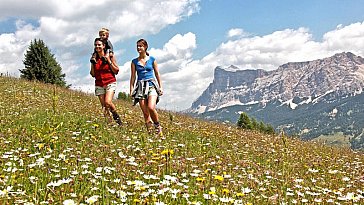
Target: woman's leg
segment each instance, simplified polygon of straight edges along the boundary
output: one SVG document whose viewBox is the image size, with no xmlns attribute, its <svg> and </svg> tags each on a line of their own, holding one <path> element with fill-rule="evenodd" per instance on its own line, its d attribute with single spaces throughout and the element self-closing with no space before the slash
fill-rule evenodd
<svg viewBox="0 0 364 205">
<path fill-rule="evenodd" d="M 147 105 L 148 111 L 153 122 L 155 123 L 159 122 L 157 110 L 156 112 L 156 106 L 157 96 L 152 95 L 148 97 L 148 103 Z"/>
<path fill-rule="evenodd" d="M 148 108 L 147 100 L 145 99 L 141 100 L 139 100 L 139 104 L 141 109 L 143 113 L 143 116 L 145 121 L 145 125 L 148 133 L 150 134 L 154 131 L 152 131 L 153 127 L 153 122 L 152 122 Z"/>
<path fill-rule="evenodd" d="M 105 100 L 105 94 L 101 94 L 103 95 L 98 95 L 99 100 L 101 104 L 103 113 L 108 122 L 111 122 L 111 119 L 108 107 L 107 106 Z"/>
<path fill-rule="evenodd" d="M 104 96 L 105 107 L 107 107 L 110 111 L 114 111 L 115 110 L 115 106 L 112 101 L 114 95 L 114 91 L 106 91 L 105 98 Z"/>
<path fill-rule="evenodd" d="M 151 119 L 150 114 L 148 108 L 147 100 L 143 99 L 141 99 L 140 101 L 139 99 L 139 104 L 141 109 L 143 113 L 143 118 L 144 116 L 145 123 L 147 123 L 151 122 Z"/>
<path fill-rule="evenodd" d="M 150 116 L 154 123 L 155 131 L 156 129 L 156 134 L 161 136 L 163 135 L 162 130 L 162 126 L 161 128 L 160 124 L 157 111 L 156 110 L 156 106 L 157 96 L 155 95 L 150 95 L 148 98 L 148 110 L 150 114 Z"/>
<path fill-rule="evenodd" d="M 109 90 L 107 91 L 106 92 L 104 101 L 105 105 L 105 106 L 112 114 L 112 116 L 116 123 L 118 123 L 120 126 L 122 123 L 122 122 L 119 115 L 116 110 L 116 108 L 112 101 L 114 95 L 114 91 L 113 90 Z"/>
</svg>

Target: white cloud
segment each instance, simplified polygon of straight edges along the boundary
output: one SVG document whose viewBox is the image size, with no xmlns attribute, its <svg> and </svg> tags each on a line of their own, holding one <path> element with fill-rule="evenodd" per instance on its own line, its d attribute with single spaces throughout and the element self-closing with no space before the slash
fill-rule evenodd
<svg viewBox="0 0 364 205">
<path fill-rule="evenodd" d="M 343 51 L 349 51 L 353 52 L 357 55 L 364 56 L 364 49 L 363 51 L 364 45 L 364 22 L 358 22 L 344 27 L 343 25 L 339 25 L 335 30 L 328 32 L 323 36 L 323 45 L 325 49 L 325 50 L 330 51 L 333 53 L 335 53 Z"/>
<path fill-rule="evenodd" d="M 203 58 L 199 60 L 195 59 L 191 61 L 184 61 L 185 65 L 176 70 L 163 75 L 163 80 L 165 81 L 166 95 L 161 101 L 161 105 L 171 109 L 185 109 L 191 106 L 192 102 L 197 99 L 213 80 L 213 72 L 216 66 L 224 66 L 235 65 L 242 69 L 261 69 L 272 70 L 285 63 L 290 62 L 299 62 L 313 60 L 330 56 L 336 53 L 346 51 L 350 51 L 357 55 L 363 56 L 364 38 L 364 23 L 357 23 L 338 28 L 325 34 L 322 42 L 315 41 L 307 28 L 300 28 L 296 30 L 291 29 L 287 29 L 263 36 L 258 36 L 244 37 L 234 40 L 230 40 L 221 44 L 216 50 Z M 162 101 L 166 98 L 166 102 Z M 179 59 L 171 58 L 175 60 Z"/>
<path fill-rule="evenodd" d="M 246 35 L 243 29 L 237 28 L 233 28 L 235 29 L 230 29 L 227 34 L 227 37 L 230 38 L 235 37 L 239 37 L 243 35 Z"/>
<path fill-rule="evenodd" d="M 0 9 L 0 20 L 13 19 L 24 19 L 18 21 L 15 33 L 4 33 L 0 34 L 0 54 L 7 62 L 0 62 L 0 72 L 8 72 L 15 76 L 19 76 L 19 70 L 24 67 L 22 62 L 23 56 L 31 40 L 38 38 L 42 39 L 54 54 L 66 74 L 66 81 L 74 85 L 80 82 L 78 78 L 88 73 L 89 66 L 84 59 L 88 59 L 93 47 L 93 40 L 98 34 L 98 30 L 102 27 L 108 27 L 111 31 L 110 36 L 114 45 L 119 42 L 131 37 L 142 35 L 158 33 L 162 29 L 169 25 L 174 24 L 199 11 L 199 0 L 139 0 L 135 1 L 125 0 L 66 0 L 62 1 L 54 0 L 36 0 L 32 1 L 14 0 L 3 0 Z"/>
</svg>

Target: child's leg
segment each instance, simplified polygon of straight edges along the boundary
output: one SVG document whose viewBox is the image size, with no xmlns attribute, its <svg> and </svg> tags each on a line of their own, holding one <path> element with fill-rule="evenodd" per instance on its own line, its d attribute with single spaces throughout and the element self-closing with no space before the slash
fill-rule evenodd
<svg viewBox="0 0 364 205">
<path fill-rule="evenodd" d="M 94 51 L 90 59 L 90 63 L 95 64 L 96 64 L 96 52 Z"/>
</svg>

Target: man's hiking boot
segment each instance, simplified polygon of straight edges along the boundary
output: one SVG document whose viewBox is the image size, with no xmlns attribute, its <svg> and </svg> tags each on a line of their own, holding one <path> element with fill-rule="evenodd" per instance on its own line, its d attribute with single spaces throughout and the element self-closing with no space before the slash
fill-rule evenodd
<svg viewBox="0 0 364 205">
<path fill-rule="evenodd" d="M 113 118 L 117 124 L 121 126 L 122 125 L 122 121 L 121 121 L 120 117 L 116 111 L 113 111 L 112 114 Z"/>
</svg>

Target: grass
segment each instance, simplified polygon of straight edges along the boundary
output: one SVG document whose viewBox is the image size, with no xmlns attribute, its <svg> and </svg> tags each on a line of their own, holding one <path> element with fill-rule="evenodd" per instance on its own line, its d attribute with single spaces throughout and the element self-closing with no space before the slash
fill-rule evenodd
<svg viewBox="0 0 364 205">
<path fill-rule="evenodd" d="M 148 135 L 145 129 L 140 109 L 125 101 L 114 101 L 125 123 L 122 127 L 106 123 L 101 111 L 98 99 L 94 96 L 53 86 L 6 77 L 0 77 L 0 204 L 185 204 L 364 204 L 364 155 L 345 148 L 329 147 L 317 142 L 304 142 L 282 136 L 274 136 L 241 130 L 233 126 L 202 121 L 180 114 L 159 110 L 160 117 L 164 130 L 164 137 Z"/>
</svg>

